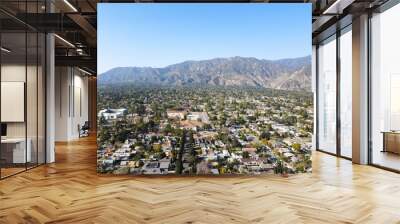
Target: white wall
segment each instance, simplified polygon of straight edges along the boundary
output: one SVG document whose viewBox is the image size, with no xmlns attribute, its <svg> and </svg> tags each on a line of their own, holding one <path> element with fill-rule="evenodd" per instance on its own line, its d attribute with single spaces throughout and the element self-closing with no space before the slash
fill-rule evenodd
<svg viewBox="0 0 400 224">
<path fill-rule="evenodd" d="M 88 121 L 88 78 L 86 77 L 81 76 L 82 72 L 81 74 L 80 72 L 77 76 L 75 72 L 73 85 L 74 86 L 73 90 L 74 90 L 72 98 L 75 101 L 70 103 L 74 106 L 71 108 L 72 114 L 71 125 L 72 129 L 71 131 L 71 135 L 75 138 L 79 137 L 78 127 L 77 129 L 78 124 L 82 126 L 85 122 L 86 121 Z M 76 72 L 77 70 L 74 71 Z"/>
<path fill-rule="evenodd" d="M 68 102 L 69 100 L 68 90 L 70 83 L 70 78 L 68 74 L 69 69 L 66 67 L 56 67 L 55 70 L 55 141 L 64 141 L 68 139 L 69 128 L 68 121 L 69 114 L 68 110 L 69 106 Z"/>
<path fill-rule="evenodd" d="M 36 74 L 36 67 L 32 66 L 28 66 L 15 64 L 3 64 L 1 68 L 1 82 L 22 82 L 26 83 L 26 70 L 28 73 L 28 83 L 29 87 L 27 88 L 27 107 L 29 107 L 27 112 L 28 130 L 31 126 L 35 131 L 36 129 L 37 116 L 36 113 L 37 102 L 36 95 L 36 80 L 31 79 L 31 74 Z M 7 122 L 7 133 L 8 137 L 25 137 L 25 122 Z M 3 110 L 7 110 L 9 108 L 0 108 Z M 29 88 L 33 86 L 35 88 Z M 29 134 L 28 132 L 28 137 L 30 137 Z M 35 134 L 36 137 L 36 131 Z"/>
<path fill-rule="evenodd" d="M 88 121 L 88 78 L 81 72 L 75 68 L 69 67 L 56 67 L 56 76 L 55 107 L 55 141 L 67 141 L 79 138 L 78 125 L 83 125 L 85 121 Z"/>
<path fill-rule="evenodd" d="M 25 82 L 26 68 L 24 63 L 24 65 L 12 64 L 6 64 L 1 66 L 1 81 L 18 81 Z M 25 122 L 8 122 L 7 125 L 7 137 L 25 137 Z M 3 110 L 7 110 L 7 108 L 0 108 Z"/>
</svg>

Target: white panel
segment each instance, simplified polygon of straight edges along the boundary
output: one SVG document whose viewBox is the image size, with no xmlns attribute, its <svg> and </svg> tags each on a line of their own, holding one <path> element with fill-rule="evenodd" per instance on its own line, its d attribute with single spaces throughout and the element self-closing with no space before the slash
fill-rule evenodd
<svg viewBox="0 0 400 224">
<path fill-rule="evenodd" d="M 24 82 L 1 82 L 1 122 L 24 122 L 24 97 L 25 93 Z"/>
<path fill-rule="evenodd" d="M 81 88 L 79 87 L 75 87 L 75 92 L 74 107 L 75 111 L 74 112 L 75 117 L 79 117 L 80 119 L 81 115 Z"/>
</svg>

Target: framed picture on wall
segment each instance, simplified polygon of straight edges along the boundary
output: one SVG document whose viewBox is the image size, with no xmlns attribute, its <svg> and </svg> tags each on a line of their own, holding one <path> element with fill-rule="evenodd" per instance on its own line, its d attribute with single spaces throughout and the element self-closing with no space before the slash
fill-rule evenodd
<svg viewBox="0 0 400 224">
<path fill-rule="evenodd" d="M 191 175 L 262 174 L 311 172 L 311 144 L 313 124 L 313 95 L 311 91 L 311 4 L 98 4 L 98 72 L 98 173 L 145 175 Z"/>
</svg>

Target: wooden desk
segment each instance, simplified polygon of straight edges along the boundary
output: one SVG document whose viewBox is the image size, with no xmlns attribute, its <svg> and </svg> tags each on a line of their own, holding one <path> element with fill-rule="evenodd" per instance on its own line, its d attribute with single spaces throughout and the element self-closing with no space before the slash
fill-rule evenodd
<svg viewBox="0 0 400 224">
<path fill-rule="evenodd" d="M 387 132 L 382 132 L 383 134 L 383 151 L 381 152 L 390 152 L 398 154 L 400 154 L 400 131 L 385 131 Z"/>
<path fill-rule="evenodd" d="M 1 139 L 1 150 L 2 150 L 1 154 L 2 160 L 5 160 L 5 163 L 19 164 L 29 162 L 31 162 L 31 139 L 28 138 L 27 141 L 28 142 L 27 147 L 25 147 L 26 143 L 24 138 L 7 138 L 5 139 Z"/>
</svg>

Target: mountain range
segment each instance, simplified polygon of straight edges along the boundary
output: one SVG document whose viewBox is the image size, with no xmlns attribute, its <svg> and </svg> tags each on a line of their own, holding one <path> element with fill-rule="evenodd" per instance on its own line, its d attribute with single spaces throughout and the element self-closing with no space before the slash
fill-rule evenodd
<svg viewBox="0 0 400 224">
<path fill-rule="evenodd" d="M 249 57 L 236 57 L 226 58 L 216 58 L 208 60 L 194 61 L 187 61 L 180 63 L 167 66 L 162 68 L 144 67 L 116 67 L 98 76 L 99 85 L 112 84 L 131 83 L 140 84 L 171 85 L 175 86 L 196 85 L 233 86 L 253 86 L 277 89 L 290 90 L 302 90 L 311 91 L 311 56 L 295 58 L 275 60 L 268 60 Z"/>
</svg>

